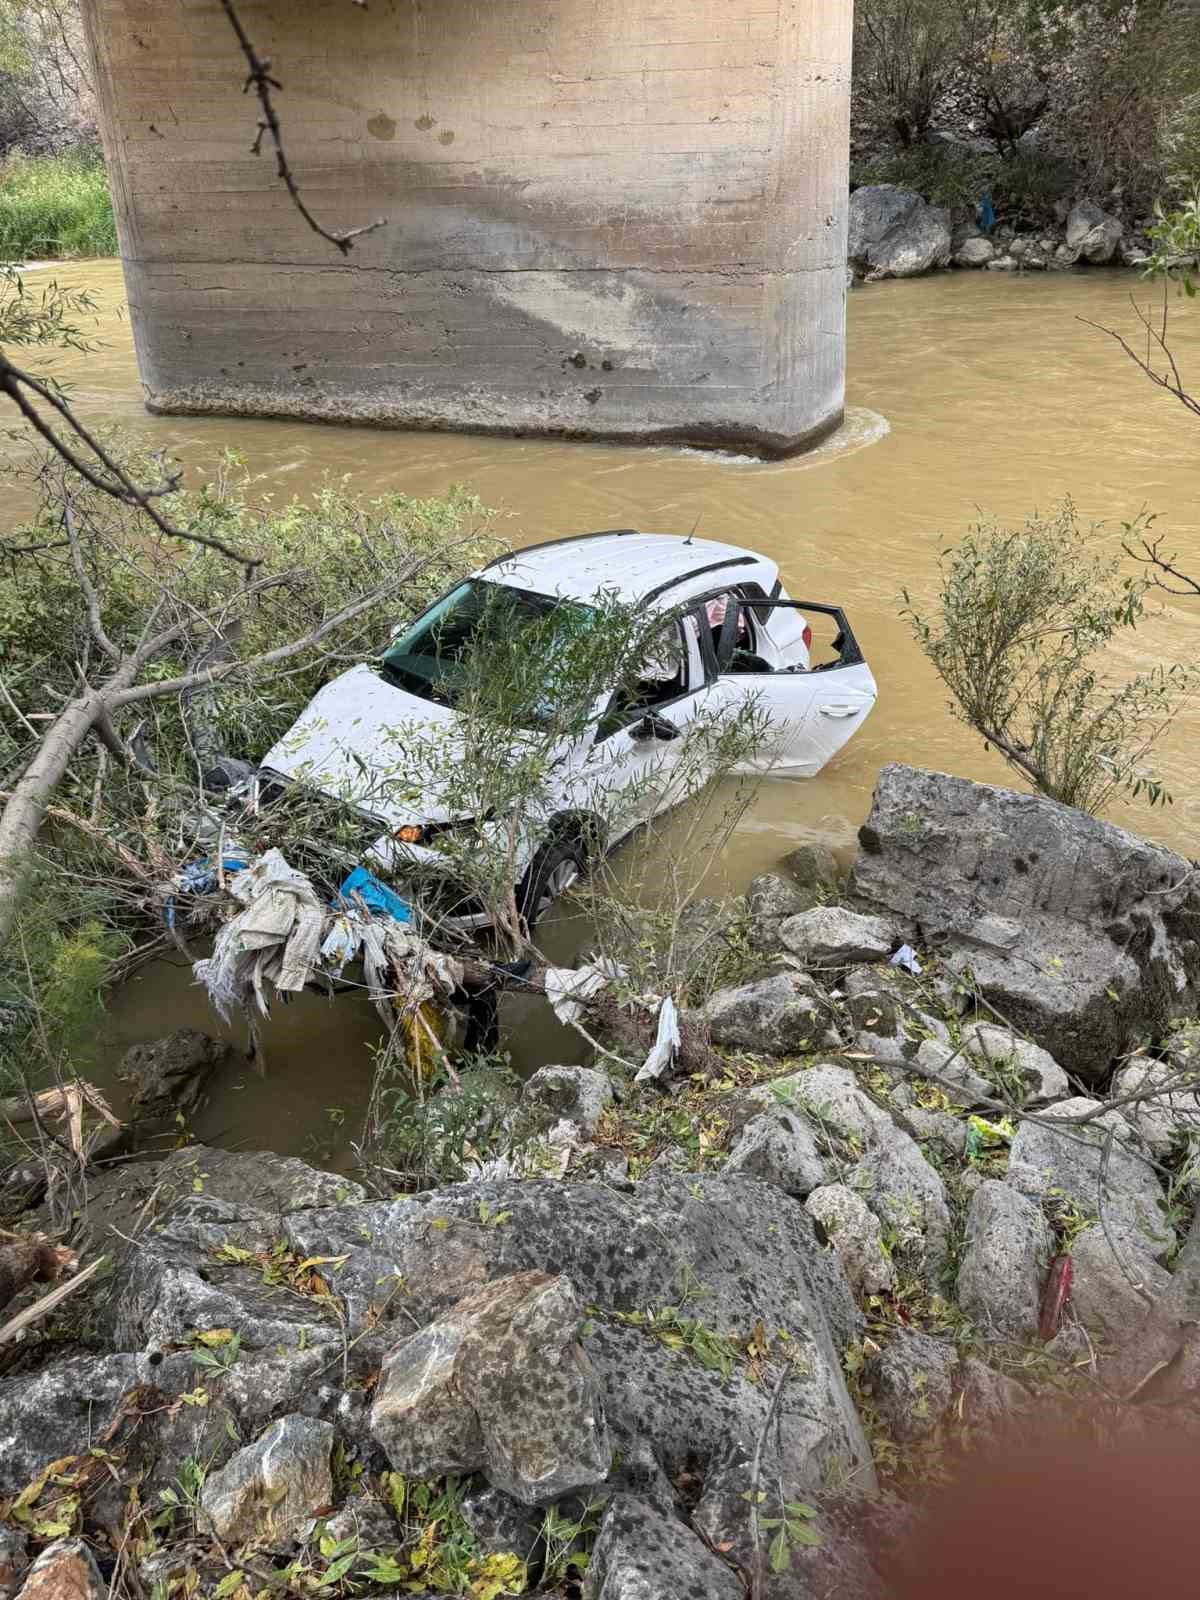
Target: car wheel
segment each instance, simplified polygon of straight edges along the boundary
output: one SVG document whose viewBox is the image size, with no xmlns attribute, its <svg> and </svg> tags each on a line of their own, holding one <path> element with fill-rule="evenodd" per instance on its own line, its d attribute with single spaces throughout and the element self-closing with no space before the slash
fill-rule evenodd
<svg viewBox="0 0 1200 1600">
<path fill-rule="evenodd" d="M 527 928 L 533 929 L 553 903 L 569 890 L 583 874 L 585 863 L 583 847 L 579 840 L 565 839 L 545 845 L 534 858 L 518 889 L 518 904 Z"/>
</svg>

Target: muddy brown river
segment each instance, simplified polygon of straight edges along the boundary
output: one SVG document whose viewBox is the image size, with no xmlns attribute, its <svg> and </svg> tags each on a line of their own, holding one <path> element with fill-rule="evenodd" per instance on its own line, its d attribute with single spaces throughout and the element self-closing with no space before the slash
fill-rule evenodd
<svg viewBox="0 0 1200 1600">
<path fill-rule="evenodd" d="M 304 495 L 328 473 L 348 474 L 360 490 L 437 494 L 461 482 L 502 513 L 501 531 L 515 544 L 609 526 L 699 533 L 761 549 L 779 561 L 790 594 L 843 604 L 879 683 L 879 703 L 864 729 L 820 777 L 800 784 L 767 780 L 712 872 L 709 887 L 739 888 L 802 840 L 820 839 L 849 854 L 881 763 L 900 759 L 987 780 L 1009 781 L 1004 766 L 950 716 L 938 682 L 897 614 L 901 588 L 929 596 L 939 549 L 981 512 L 1012 520 L 1071 495 L 1085 520 L 1104 520 L 1096 550 L 1118 548 L 1120 521 L 1152 509 L 1185 567 L 1200 575 L 1200 423 L 1142 378 L 1111 341 L 1080 318 L 1133 332 L 1130 291 L 1145 300 L 1151 292 L 1129 272 L 1032 275 L 961 273 L 859 288 L 849 300 L 848 421 L 839 435 L 811 455 L 787 463 L 761 463 L 699 452 L 403 433 L 262 421 L 150 417 L 142 408 L 118 265 L 102 261 L 59 269 L 64 281 L 90 289 L 102 304 L 96 354 L 55 358 L 54 368 L 88 418 L 120 423 L 200 471 L 225 447 L 236 447 L 274 496 Z M 272 1020 L 265 1081 L 237 1063 L 225 1071 L 193 1129 L 199 1137 L 343 1162 L 369 1087 L 377 1023 L 367 1007 L 305 997 Z M 1192 855 L 1200 816 L 1200 703 L 1187 706 L 1160 748 L 1157 765 L 1176 801 L 1164 811 L 1119 804 L 1111 818 Z M 157 965 L 112 998 L 105 1055 L 185 1023 L 212 1028 L 213 1020 L 187 969 Z M 1166 601 L 1120 657 L 1121 669 L 1195 657 L 1200 634 L 1200 602 Z M 509 1041 L 520 1064 L 578 1055 L 575 1045 L 532 1013 L 516 1013 Z M 1200 312 L 1181 302 L 1173 307 L 1175 349 L 1184 372 L 1200 390 Z"/>
</svg>

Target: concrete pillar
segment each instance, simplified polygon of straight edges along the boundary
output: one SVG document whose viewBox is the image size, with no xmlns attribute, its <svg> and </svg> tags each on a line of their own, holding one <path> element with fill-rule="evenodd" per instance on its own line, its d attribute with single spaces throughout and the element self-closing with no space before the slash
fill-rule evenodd
<svg viewBox="0 0 1200 1600">
<path fill-rule="evenodd" d="M 277 99 L 288 154 L 308 205 L 333 230 L 388 218 L 345 259 L 306 227 L 277 178 L 271 150 L 253 156 L 257 102 L 243 93 L 244 63 L 217 0 L 83 0 L 95 61 L 136 345 L 147 404 L 155 411 L 279 416 L 412 427 L 709 444 L 781 454 L 809 445 L 841 420 L 843 397 L 849 64 L 852 0 L 370 0 L 238 0 L 247 31 L 284 85 Z"/>
</svg>

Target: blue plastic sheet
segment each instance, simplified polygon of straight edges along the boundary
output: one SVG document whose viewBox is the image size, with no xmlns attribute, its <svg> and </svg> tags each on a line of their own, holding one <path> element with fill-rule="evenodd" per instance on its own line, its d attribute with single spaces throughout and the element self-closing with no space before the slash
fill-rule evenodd
<svg viewBox="0 0 1200 1600">
<path fill-rule="evenodd" d="M 359 865 L 350 873 L 340 887 L 339 898 L 345 901 L 356 895 L 371 910 L 383 912 L 399 923 L 412 923 L 412 907 L 392 891 L 365 868 Z"/>
</svg>

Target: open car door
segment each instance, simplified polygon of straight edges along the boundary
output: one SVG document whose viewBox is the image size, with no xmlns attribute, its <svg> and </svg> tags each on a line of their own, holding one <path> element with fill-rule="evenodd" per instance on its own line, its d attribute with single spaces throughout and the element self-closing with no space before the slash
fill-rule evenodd
<svg viewBox="0 0 1200 1600">
<path fill-rule="evenodd" d="M 790 778 L 809 777 L 818 773 L 862 725 L 875 703 L 878 689 L 841 608 L 805 601 L 739 599 L 727 609 L 720 628 L 710 636 L 719 687 L 729 695 L 753 699 L 770 720 L 770 731 L 761 752 L 742 769 Z M 799 640 L 805 616 L 822 618 L 833 631 L 829 657 L 809 666 L 808 649 L 774 645 L 774 640 Z"/>
</svg>

